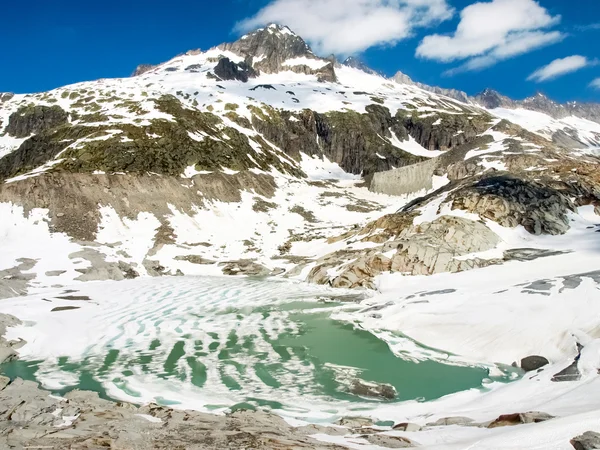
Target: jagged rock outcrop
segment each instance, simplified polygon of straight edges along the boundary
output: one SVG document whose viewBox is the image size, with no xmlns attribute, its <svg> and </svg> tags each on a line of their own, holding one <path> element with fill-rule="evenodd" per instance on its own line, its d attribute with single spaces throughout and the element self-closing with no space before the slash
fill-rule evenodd
<svg viewBox="0 0 600 450">
<path fill-rule="evenodd" d="M 222 44 L 216 48 L 225 51 L 229 51 L 243 57 L 257 70 L 264 73 L 276 73 L 283 70 L 289 70 L 301 73 L 317 75 L 320 81 L 336 82 L 334 63 L 330 61 L 316 57 L 306 42 L 287 27 L 273 24 L 241 37 L 237 42 Z"/>
<path fill-rule="evenodd" d="M 14 97 L 14 94 L 12 93 L 0 93 L 0 103 L 8 101 Z"/>
<path fill-rule="evenodd" d="M 411 215 L 397 214 L 390 216 L 386 216 L 356 233 L 354 237 L 364 242 L 382 242 L 382 246 L 372 250 L 352 252 L 337 252 L 317 260 L 317 266 L 310 272 L 308 279 L 313 282 L 344 288 L 371 287 L 371 281 L 375 276 L 387 271 L 418 275 L 427 275 L 443 272 L 455 272 L 484 266 L 490 263 L 475 258 L 467 259 L 457 259 L 458 257 L 491 249 L 499 243 L 499 237 L 482 223 L 457 217 L 442 216 L 432 222 L 413 225 Z M 335 277 L 330 276 L 331 271 L 336 273 Z"/>
<path fill-rule="evenodd" d="M 432 86 L 418 82 L 413 81 L 409 76 L 400 71 L 398 71 L 391 79 L 396 82 L 400 84 L 414 85 L 415 86 L 426 91 L 445 96 L 449 97 L 464 103 L 471 103 L 468 94 L 460 90 L 443 88 L 435 86 Z"/>
<path fill-rule="evenodd" d="M 521 225 L 532 234 L 548 234 L 553 235 L 565 233 L 569 228 L 567 213 L 574 210 L 575 206 L 569 198 L 562 193 L 550 187 L 534 181 L 526 180 L 509 175 L 486 177 L 470 186 L 458 190 L 452 194 L 452 208 L 464 210 L 478 214 L 483 218 L 491 219 L 503 226 L 511 228 Z"/>
<path fill-rule="evenodd" d="M 342 64 L 345 66 L 357 69 L 369 74 L 374 75 L 382 76 L 382 74 L 372 69 L 359 59 L 350 55 Z"/>
<path fill-rule="evenodd" d="M 304 110 L 298 115 L 265 107 L 253 110 L 252 126 L 270 141 L 274 143 L 288 155 L 299 158 L 301 152 L 310 155 L 326 156 L 330 160 L 339 164 L 345 171 L 367 177 L 373 173 L 422 161 L 424 158 L 405 152 L 394 146 L 381 136 L 391 138 L 390 128 L 401 139 L 407 139 L 408 135 L 398 118 L 392 117 L 388 109 L 380 105 L 373 104 L 366 107 L 366 113 L 362 114 L 354 111 L 332 112 L 323 114 L 308 110 Z"/>
<path fill-rule="evenodd" d="M 26 106 L 21 108 L 9 116 L 9 121 L 5 131 L 11 136 L 19 138 L 27 137 L 33 134 L 40 133 L 67 123 L 68 123 L 69 114 L 60 107 L 56 105 L 50 107 L 46 106 L 37 105 L 35 106 Z"/>
<path fill-rule="evenodd" d="M 147 64 L 142 64 L 137 66 L 137 67 L 134 71 L 131 76 L 133 77 L 141 75 L 157 67 L 157 65 Z"/>
<path fill-rule="evenodd" d="M 423 118 L 412 114 L 404 116 L 402 124 L 409 134 L 423 147 L 430 150 L 448 150 L 466 143 L 474 139 L 489 128 L 490 121 L 490 117 L 483 115 L 477 115 L 471 116 L 460 114 L 442 114 Z"/>
<path fill-rule="evenodd" d="M 496 91 L 491 89 L 485 89 L 485 90 L 473 97 L 472 100 L 476 103 L 486 108 L 490 109 L 501 108 L 499 107 L 513 109 L 518 107 L 516 102 L 508 97 L 502 95 Z"/>
<path fill-rule="evenodd" d="M 258 74 L 250 65 L 245 62 L 237 63 L 232 62 L 229 58 L 221 58 L 214 70 L 214 74 L 222 80 L 239 80 L 237 81 L 247 82 L 249 78 L 255 78 Z"/>
</svg>

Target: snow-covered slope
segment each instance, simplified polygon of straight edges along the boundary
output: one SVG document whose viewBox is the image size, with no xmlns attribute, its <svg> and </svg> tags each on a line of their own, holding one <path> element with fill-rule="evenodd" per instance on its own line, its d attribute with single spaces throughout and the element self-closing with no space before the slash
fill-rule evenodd
<svg viewBox="0 0 600 450">
<path fill-rule="evenodd" d="M 541 427 L 523 435 L 550 448 L 565 448 L 568 434 L 578 434 L 598 417 L 598 407 L 588 399 L 597 393 L 597 291 L 597 225 L 600 221 L 599 123 L 569 114 L 557 118 L 516 103 L 493 104 L 488 110 L 467 99 L 463 102 L 434 89 L 384 77 L 355 63 L 342 64 L 316 56 L 301 38 L 286 27 L 272 25 L 207 51 L 192 50 L 160 65 L 140 67 L 132 77 L 79 83 L 43 93 L 0 97 L 0 299 L 29 293 L 43 297 L 48 290 L 92 281 L 166 275 L 250 275 L 284 277 L 347 288 L 369 288 L 377 292 L 360 310 L 338 316 L 384 339 L 399 357 L 444 360 L 454 364 L 508 365 L 530 354 L 543 354 L 551 363 L 543 372 L 504 387 L 493 383 L 487 393 L 466 392 L 429 404 L 413 402 L 402 410 L 378 409 L 379 416 L 425 423 L 446 415 L 467 415 L 478 421 L 491 421 L 499 414 L 537 408 L 560 416 L 553 439 L 536 434 Z M 498 448 L 499 438 L 518 449 L 522 427 L 514 434 L 473 427 L 426 430 L 414 440 L 436 448 Z M 551 378 L 578 354 L 576 342 L 585 346 L 578 367 L 580 380 L 558 386 Z M 362 436 L 341 440 L 344 445 L 364 445 Z M 523 398 L 524 392 L 539 394 L 539 398 Z"/>
</svg>

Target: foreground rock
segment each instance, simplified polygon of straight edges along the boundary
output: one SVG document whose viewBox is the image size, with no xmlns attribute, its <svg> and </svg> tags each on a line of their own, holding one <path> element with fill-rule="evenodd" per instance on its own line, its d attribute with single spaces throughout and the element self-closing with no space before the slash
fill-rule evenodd
<svg viewBox="0 0 600 450">
<path fill-rule="evenodd" d="M 555 418 L 547 413 L 539 412 L 527 412 L 525 413 L 520 413 L 501 415 L 487 427 L 490 428 L 495 428 L 500 427 L 543 422 Z"/>
<path fill-rule="evenodd" d="M 577 450 L 591 450 L 600 448 L 600 433 L 589 431 L 579 436 L 573 438 L 570 442 L 573 447 Z"/>
<path fill-rule="evenodd" d="M 310 428 L 292 428 L 282 418 L 263 412 L 239 411 L 226 416 L 220 416 L 189 411 L 179 411 L 156 405 L 148 405 L 139 408 L 131 404 L 110 402 L 99 398 L 96 393 L 84 391 L 73 391 L 61 399 L 39 389 L 36 383 L 18 379 L 9 384 L 7 378 L 0 376 L 0 431 L 0 448 L 94 449 L 98 448 L 125 449 L 276 449 L 339 449 L 343 447 L 316 441 L 306 435 L 316 432 Z M 328 431 L 325 427 L 320 432 Z"/>
<path fill-rule="evenodd" d="M 19 347 L 20 342 L 10 341 L 7 340 L 3 337 L 5 333 L 7 328 L 20 324 L 22 322 L 20 320 L 13 316 L 5 314 L 0 314 L 0 364 L 11 361 L 18 358 L 15 349 Z M 1 382 L 0 386 L 2 386 Z"/>
<path fill-rule="evenodd" d="M 521 367 L 524 371 L 528 372 L 537 370 L 549 364 L 549 360 L 544 357 L 540 356 L 529 356 L 521 360 Z"/>
</svg>

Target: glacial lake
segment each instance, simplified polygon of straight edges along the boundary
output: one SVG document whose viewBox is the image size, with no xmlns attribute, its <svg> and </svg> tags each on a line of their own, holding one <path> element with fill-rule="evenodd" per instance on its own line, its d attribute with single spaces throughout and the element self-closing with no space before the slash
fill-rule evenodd
<svg viewBox="0 0 600 450">
<path fill-rule="evenodd" d="M 102 397 L 142 403 L 149 402 L 208 411 L 226 411 L 231 409 L 266 407 L 286 414 L 315 420 L 373 409 L 379 405 L 409 400 L 430 401 L 455 392 L 484 387 L 490 377 L 488 368 L 453 365 L 430 360 L 416 362 L 397 357 L 382 340 L 350 323 L 333 320 L 330 315 L 338 310 L 351 311 L 361 306 L 347 301 L 357 295 L 299 283 L 237 278 L 186 277 L 83 284 L 70 290 L 6 301 L 7 312 L 22 318 L 24 324 L 10 331 L 10 337 L 22 337 L 28 342 L 21 350 L 21 360 L 1 365 L 0 371 L 11 378 L 20 377 L 41 382 L 43 386 L 60 395 L 77 388 L 97 391 Z M 394 387 L 397 394 L 395 400 L 359 395 L 353 389 L 358 379 L 360 383 L 384 383 Z M 508 381 L 508 375 L 494 380 Z"/>
</svg>

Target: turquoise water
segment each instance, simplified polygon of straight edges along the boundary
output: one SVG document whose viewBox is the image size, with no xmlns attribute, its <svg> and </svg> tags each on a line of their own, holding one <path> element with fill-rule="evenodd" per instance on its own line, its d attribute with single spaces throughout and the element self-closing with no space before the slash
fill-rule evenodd
<svg viewBox="0 0 600 450">
<path fill-rule="evenodd" d="M 273 409 L 308 408 L 314 407 L 322 411 L 335 411 L 337 405 L 355 405 L 356 409 L 374 407 L 378 404 L 418 399 L 422 401 L 433 400 L 449 394 L 473 388 L 482 388 L 489 375 L 487 368 L 450 365 L 434 361 L 415 362 L 402 359 L 393 354 L 386 343 L 369 333 L 331 318 L 332 312 L 353 307 L 337 302 L 314 302 L 315 297 L 301 293 L 296 300 L 293 294 L 284 302 L 269 301 L 269 295 L 277 296 L 277 290 L 267 292 L 256 306 L 234 300 L 244 295 L 244 288 L 257 289 L 256 281 L 236 285 L 224 296 L 217 285 L 203 291 L 202 304 L 210 303 L 210 308 L 200 308 L 198 301 L 189 300 L 189 294 L 179 296 L 173 289 L 166 289 L 164 293 L 140 294 L 139 303 L 124 306 L 122 311 L 108 308 L 107 316 L 99 315 L 97 321 L 106 321 L 107 326 L 98 326 L 98 337 L 81 353 L 50 359 L 19 360 L 0 366 L 0 371 L 12 378 L 19 377 L 53 386 L 52 392 L 61 395 L 75 388 L 96 391 L 104 398 L 113 398 L 144 402 L 149 400 L 167 405 L 192 404 L 208 410 L 266 407 Z M 398 395 L 393 400 L 358 396 L 350 389 L 355 380 L 393 385 Z M 65 379 L 62 386 L 47 382 Z M 78 314 L 78 310 L 53 314 Z"/>
</svg>

